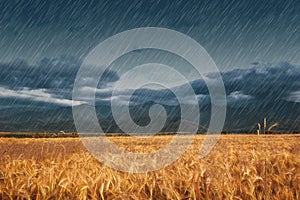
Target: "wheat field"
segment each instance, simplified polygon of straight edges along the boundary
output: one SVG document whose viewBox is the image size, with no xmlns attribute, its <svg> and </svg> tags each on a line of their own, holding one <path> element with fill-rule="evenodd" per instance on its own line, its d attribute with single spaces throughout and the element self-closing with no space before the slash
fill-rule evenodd
<svg viewBox="0 0 300 200">
<path fill-rule="evenodd" d="M 205 158 L 199 159 L 198 154 L 204 135 L 198 135 L 193 144 L 182 157 L 171 165 L 157 171 L 136 174 L 117 171 L 102 164 L 91 156 L 85 149 L 79 138 L 0 138 L 0 199 L 300 199 L 300 135 L 296 134 L 287 135 L 222 135 L 213 150 Z M 149 152 L 161 148 L 169 142 L 172 136 L 156 136 L 149 139 L 141 139 L 130 137 L 110 137 L 110 139 L 124 149 L 135 152 Z"/>
</svg>

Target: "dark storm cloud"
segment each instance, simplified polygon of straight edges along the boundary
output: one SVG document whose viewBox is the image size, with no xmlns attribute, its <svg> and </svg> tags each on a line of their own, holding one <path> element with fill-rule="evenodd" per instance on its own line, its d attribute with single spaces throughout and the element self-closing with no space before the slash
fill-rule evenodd
<svg viewBox="0 0 300 200">
<path fill-rule="evenodd" d="M 277 63 L 256 63 L 255 67 L 247 69 L 236 69 L 221 73 L 229 103 L 235 102 L 239 100 L 249 100 L 256 101 L 260 103 L 270 102 L 277 99 L 290 100 L 295 99 L 295 95 L 297 95 L 300 87 L 300 67 L 291 64 L 287 62 L 281 62 Z M 205 82 L 202 80 L 198 80 L 192 83 L 192 84 L 197 94 L 202 94 L 209 95 L 209 91 L 204 86 Z M 214 79 L 214 73 L 205 75 L 207 78 Z M 289 97 L 293 96 L 293 98 Z"/>
<path fill-rule="evenodd" d="M 286 62 L 280 62 L 278 63 L 256 63 L 255 67 L 247 69 L 236 69 L 225 72 L 221 72 L 222 77 L 226 91 L 228 105 L 240 105 L 247 106 L 247 104 L 255 104 L 260 105 L 269 104 L 276 100 L 280 100 L 294 102 L 299 102 L 300 96 L 299 94 L 300 90 L 300 67 Z M 149 101 L 170 105 L 179 104 L 174 94 L 168 89 L 161 90 L 145 89 L 137 89 L 129 100 L 134 103 L 144 103 Z M 200 104 L 205 104 L 209 103 L 209 92 L 203 79 L 198 79 L 190 83 L 194 90 Z M 190 103 L 193 97 L 186 94 L 187 88 L 186 90 L 187 85 L 183 85 L 170 89 L 177 90 L 185 99 L 185 103 Z M 116 92 L 114 98 L 119 98 L 121 104 L 122 102 L 122 97 L 128 95 L 130 92 L 125 90 Z M 215 75 L 214 73 L 205 74 L 207 79 L 214 79 Z M 106 98 L 109 97 L 110 93 Z"/>
<path fill-rule="evenodd" d="M 1 63 L 0 68 L 1 68 L 0 77 L 1 77 L 0 84 L 7 87 L 16 89 L 26 87 L 34 89 L 44 88 L 45 89 L 57 88 L 66 89 L 72 88 L 73 82 L 80 64 L 76 59 L 69 58 L 65 57 L 50 59 L 46 58 L 42 60 L 36 65 L 31 65 L 27 63 L 23 60 L 17 60 L 13 62 L 7 63 Z"/>
<path fill-rule="evenodd" d="M 18 60 L 8 63 L 0 63 L 0 98 L 13 97 L 17 99 L 22 98 L 30 99 L 34 101 L 41 101 L 58 103 L 62 100 L 68 100 L 69 105 L 71 103 L 73 86 L 77 72 L 82 62 L 72 57 L 63 56 L 58 58 L 44 58 L 36 65 L 31 65 L 23 60 Z M 119 78 L 115 71 L 106 70 L 99 82 L 98 87 L 103 88 L 107 87 L 107 84 L 117 81 Z"/>
<path fill-rule="evenodd" d="M 300 85 L 300 67 L 292 65 L 286 62 L 282 62 L 274 64 L 261 64 L 254 68 L 243 70 L 239 70 L 237 69 L 229 72 L 223 73 L 223 78 L 225 81 L 225 85 L 228 94 L 235 91 L 241 91 L 245 94 L 249 94 L 259 100 L 268 99 L 270 100 L 275 99 L 285 99 L 293 92 L 299 91 Z M 263 67 L 260 65 L 264 65 Z"/>
<path fill-rule="evenodd" d="M 17 60 L 13 62 L 7 63 L 0 63 L 0 85 L 16 89 L 24 87 L 35 89 L 43 88 L 46 89 L 72 89 L 75 79 L 78 70 L 82 62 L 72 57 L 62 56 L 58 58 L 45 58 L 40 61 L 37 65 L 30 65 L 23 60 Z M 112 71 L 106 70 L 103 74 L 101 79 L 99 85 L 105 85 L 106 83 L 113 82 L 117 81 L 119 78 L 116 72 Z"/>
<path fill-rule="evenodd" d="M 278 99 L 289 101 L 299 102 L 300 80 L 300 66 L 296 66 L 286 62 L 281 62 L 279 63 L 273 63 L 261 64 L 257 63 L 255 67 L 247 69 L 236 69 L 229 71 L 221 73 L 224 83 L 227 95 L 227 99 L 229 104 L 234 103 L 241 101 L 247 101 L 249 100 L 257 102 L 260 104 L 271 102 Z M 191 82 L 191 84 L 195 91 L 196 95 L 202 95 L 202 97 L 209 96 L 209 92 L 205 84 L 205 81 L 201 79 Z M 184 85 L 177 88 L 177 90 L 182 91 L 183 96 L 186 90 Z M 207 78 L 214 79 L 214 73 L 205 75 Z"/>
</svg>

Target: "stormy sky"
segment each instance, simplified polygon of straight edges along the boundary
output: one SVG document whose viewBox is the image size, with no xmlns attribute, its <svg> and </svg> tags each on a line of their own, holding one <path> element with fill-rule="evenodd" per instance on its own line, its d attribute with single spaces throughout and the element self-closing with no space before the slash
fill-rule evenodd
<svg viewBox="0 0 300 200">
<path fill-rule="evenodd" d="M 0 108 L 3 113 L 0 123 L 0 130 L 8 130 L 7 124 L 19 123 L 19 116 L 24 116 L 25 121 L 36 114 L 28 114 L 27 110 L 33 108 L 37 112 L 39 106 L 52 108 L 83 104 L 90 100 L 72 101 L 72 91 L 77 72 L 90 51 L 100 43 L 109 37 L 129 29 L 144 27 L 160 27 L 175 30 L 188 35 L 204 47 L 220 70 L 226 91 L 229 116 L 244 120 L 244 127 L 252 126 L 258 117 L 269 115 L 276 121 L 280 121 L 292 130 L 299 130 L 300 76 L 300 1 L 294 0 L 238 0 L 190 1 L 162 0 L 158 1 L 134 0 L 101 1 L 61 0 L 56 1 L 40 0 L 23 1 L 19 0 L 0 0 Z M 112 85 L 123 80 L 115 69 L 149 63 L 159 63 L 183 70 L 188 70 L 192 66 L 184 59 L 166 52 L 147 49 L 131 52 L 118 58 L 104 73 L 99 82 L 96 91 L 96 103 L 105 105 L 113 99 L 125 104 L 129 100 L 134 105 L 150 102 L 172 106 L 179 103 L 169 90 L 161 89 L 142 88 L 133 92 L 131 88 L 123 88 L 112 93 Z M 203 78 L 214 80 L 216 74 L 208 73 L 201 77 L 191 71 L 185 71 L 192 75 L 187 83 L 178 83 L 170 88 L 179 92 L 184 97 L 184 103 L 189 104 L 192 97 L 185 93 L 188 83 L 192 86 L 199 104 L 209 103 L 210 96 Z M 162 75 L 161 81 L 176 79 L 169 74 L 159 71 L 148 73 L 147 71 L 143 74 L 154 76 Z M 144 75 L 127 78 L 134 85 L 145 80 Z M 85 87 L 83 81 L 82 93 L 96 89 Z M 232 129 L 241 122 L 237 120 L 237 124 L 226 125 Z M 253 121 L 249 122 L 244 117 L 249 115 Z M 23 108 L 12 111 L 10 109 Z M 87 83 L 92 80 L 86 79 Z M 17 126 L 11 125 L 18 130 Z"/>
<path fill-rule="evenodd" d="M 205 1 L 170 1 L 166 0 L 156 1 L 137 0 L 129 1 L 92 1 L 63 0 L 53 1 L 35 0 L 23 1 L 13 0 L 9 1 L 1 0 L 0 5 L 0 61 L 5 62 L 17 59 L 23 59 L 30 63 L 35 63 L 45 58 L 58 57 L 62 55 L 67 55 L 82 58 L 96 45 L 108 37 L 125 30 L 139 27 L 154 26 L 169 28 L 187 34 L 203 45 L 221 70 L 250 67 L 250 63 L 257 62 L 270 63 L 284 61 L 298 65 L 300 64 L 300 2 L 296 0 L 259 0 L 249 1 L 245 0 Z"/>
</svg>

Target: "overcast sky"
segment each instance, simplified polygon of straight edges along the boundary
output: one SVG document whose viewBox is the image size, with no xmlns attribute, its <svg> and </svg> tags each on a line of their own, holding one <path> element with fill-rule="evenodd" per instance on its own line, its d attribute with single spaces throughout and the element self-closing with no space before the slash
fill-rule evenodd
<svg viewBox="0 0 300 200">
<path fill-rule="evenodd" d="M 17 59 L 24 59 L 30 63 L 35 63 L 46 57 L 58 57 L 62 55 L 69 55 L 82 58 L 95 46 L 106 38 L 122 31 L 133 28 L 149 26 L 158 26 L 173 29 L 186 34 L 198 41 L 208 52 L 221 70 L 250 67 L 252 62 L 273 62 L 285 61 L 298 65 L 300 64 L 300 0 L 255 0 L 251 1 L 247 0 L 193 1 L 169 1 L 165 0 L 157 1 L 136 0 L 132 1 L 123 0 L 115 1 L 87 1 L 73 0 L 65 1 L 61 0 L 55 1 L 36 0 L 22 1 L 0 1 L 0 61 L 5 62 Z"/>
</svg>

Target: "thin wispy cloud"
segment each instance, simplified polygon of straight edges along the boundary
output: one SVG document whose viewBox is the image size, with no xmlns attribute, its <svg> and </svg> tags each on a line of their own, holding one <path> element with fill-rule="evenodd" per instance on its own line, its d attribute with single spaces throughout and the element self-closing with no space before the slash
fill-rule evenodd
<svg viewBox="0 0 300 200">
<path fill-rule="evenodd" d="M 83 103 L 85 102 L 74 101 L 67 99 L 56 97 L 52 94 L 48 93 L 46 89 L 33 89 L 25 88 L 18 90 L 7 89 L 2 87 L 0 87 L 0 97 L 3 98 L 7 98 L 26 99 L 32 101 L 42 102 L 52 104 L 57 104 L 66 106 L 79 105 Z"/>
</svg>

